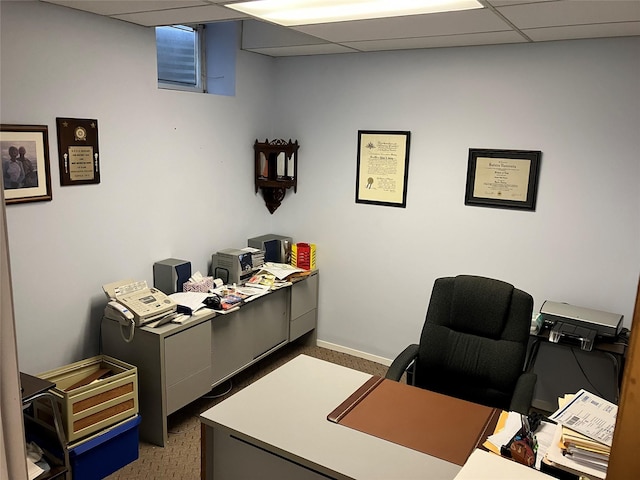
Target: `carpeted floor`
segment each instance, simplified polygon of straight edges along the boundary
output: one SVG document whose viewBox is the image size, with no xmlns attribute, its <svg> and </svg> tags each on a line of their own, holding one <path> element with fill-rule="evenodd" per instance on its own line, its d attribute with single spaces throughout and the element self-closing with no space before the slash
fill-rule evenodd
<svg viewBox="0 0 640 480">
<path fill-rule="evenodd" d="M 310 347 L 294 343 L 288 345 L 233 377 L 231 390 L 228 382 L 216 388 L 209 394 L 188 405 L 172 415 L 168 419 L 169 436 L 167 445 L 163 448 L 140 441 L 138 459 L 108 477 L 109 480 L 140 479 L 148 480 L 157 479 L 196 480 L 200 478 L 200 429 L 199 414 L 300 354 L 304 354 L 345 366 L 371 374 L 384 375 L 387 370 L 386 366 L 346 354 L 318 347 Z"/>
</svg>

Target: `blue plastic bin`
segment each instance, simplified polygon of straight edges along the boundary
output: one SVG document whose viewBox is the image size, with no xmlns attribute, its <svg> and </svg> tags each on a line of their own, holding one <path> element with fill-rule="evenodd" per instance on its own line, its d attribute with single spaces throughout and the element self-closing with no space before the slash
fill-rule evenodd
<svg viewBox="0 0 640 480">
<path fill-rule="evenodd" d="M 137 459 L 139 455 L 139 439 L 138 428 L 141 416 L 137 415 L 131 419 L 114 426 L 101 433 L 89 438 L 68 450 L 73 480 L 100 480 Z"/>
</svg>

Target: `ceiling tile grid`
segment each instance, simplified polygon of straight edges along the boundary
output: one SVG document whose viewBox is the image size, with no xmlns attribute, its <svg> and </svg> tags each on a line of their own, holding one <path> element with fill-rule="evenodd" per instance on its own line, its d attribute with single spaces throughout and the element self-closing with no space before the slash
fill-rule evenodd
<svg viewBox="0 0 640 480">
<path fill-rule="evenodd" d="M 480 0 L 484 7 L 480 9 L 422 15 L 285 27 L 260 21 L 225 6 L 238 0 L 39 0 L 148 27 L 166 25 L 208 23 L 246 19 L 244 29 L 251 34 L 243 34 L 243 49 L 274 56 L 308 55 L 410 49 L 552 41 L 556 40 L 632 36 L 640 36 L 640 0 Z M 250 24 L 261 23 L 260 28 Z"/>
</svg>

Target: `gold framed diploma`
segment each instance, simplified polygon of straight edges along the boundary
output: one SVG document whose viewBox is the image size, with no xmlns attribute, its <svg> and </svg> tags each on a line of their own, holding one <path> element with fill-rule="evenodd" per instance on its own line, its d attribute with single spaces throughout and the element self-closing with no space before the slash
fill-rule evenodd
<svg viewBox="0 0 640 480">
<path fill-rule="evenodd" d="M 380 131 L 358 130 L 358 148 L 356 186 L 356 203 L 360 203 L 399 207 L 406 208 L 410 135 L 410 131 Z"/>
<path fill-rule="evenodd" d="M 100 184 L 100 163 L 98 143 L 98 123 L 96 119 L 61 118 L 56 118 L 59 155 L 60 183 L 64 186 L 82 184 Z"/>
<path fill-rule="evenodd" d="M 465 205 L 470 205 L 527 210 L 535 210 L 541 151 L 469 149 Z"/>
</svg>

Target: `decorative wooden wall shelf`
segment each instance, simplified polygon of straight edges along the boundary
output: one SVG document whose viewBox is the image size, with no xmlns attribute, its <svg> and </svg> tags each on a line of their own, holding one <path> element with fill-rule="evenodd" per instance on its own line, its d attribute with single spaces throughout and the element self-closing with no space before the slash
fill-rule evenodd
<svg viewBox="0 0 640 480">
<path fill-rule="evenodd" d="M 267 138 L 263 143 L 256 140 L 254 145 L 255 159 L 255 192 L 261 189 L 266 206 L 272 215 L 280 205 L 286 194 L 286 190 L 292 187 L 297 193 L 297 162 L 299 145 L 297 141 L 292 142 L 290 138 L 288 142 L 282 139 L 275 139 L 270 142 Z"/>
</svg>

